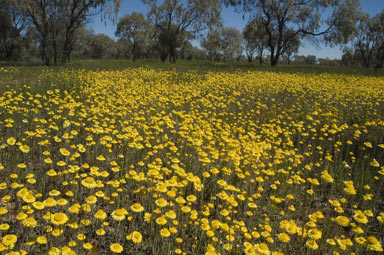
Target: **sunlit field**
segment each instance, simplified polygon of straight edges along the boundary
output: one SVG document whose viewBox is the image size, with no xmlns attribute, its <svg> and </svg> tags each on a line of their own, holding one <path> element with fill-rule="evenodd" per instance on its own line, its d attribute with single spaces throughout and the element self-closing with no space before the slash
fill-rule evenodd
<svg viewBox="0 0 384 255">
<path fill-rule="evenodd" d="M 384 77 L 338 74 L 282 73 L 264 71 L 212 72 L 182 72 L 144 68 L 132 68 L 119 71 L 81 70 L 41 71 L 39 76 L 16 86 L 15 82 L 21 71 L 16 68 L 0 68 L 0 254 L 14 255 L 21 254 L 139 254 L 163 255 L 174 254 L 238 255 L 269 254 L 383 254 L 384 232 Z"/>
</svg>

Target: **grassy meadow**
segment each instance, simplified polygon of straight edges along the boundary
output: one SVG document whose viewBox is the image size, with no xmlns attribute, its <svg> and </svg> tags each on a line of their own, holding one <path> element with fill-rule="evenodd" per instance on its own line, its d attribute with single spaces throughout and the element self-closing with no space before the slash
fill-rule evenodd
<svg viewBox="0 0 384 255">
<path fill-rule="evenodd" d="M 0 71 L 0 254 L 66 255 L 77 254 L 224 255 L 359 254 L 383 254 L 384 232 L 384 76 L 373 71 L 319 67 L 279 67 L 275 68 L 241 65 L 183 62 L 172 65 L 157 62 L 99 61 L 85 60 L 51 68 L 23 65 L 14 66 L 2 65 Z"/>
</svg>

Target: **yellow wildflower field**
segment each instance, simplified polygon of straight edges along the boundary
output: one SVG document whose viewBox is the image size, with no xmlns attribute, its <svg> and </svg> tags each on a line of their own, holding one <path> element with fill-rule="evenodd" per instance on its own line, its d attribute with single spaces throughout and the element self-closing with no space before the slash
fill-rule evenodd
<svg viewBox="0 0 384 255">
<path fill-rule="evenodd" d="M 120 71 L 69 70 L 57 72 L 46 70 L 39 75 L 37 82 L 18 87 L 4 86 L 0 98 L 0 254 L 154 254 L 246 254 L 383 254 L 384 235 L 384 78 L 341 74 L 296 74 L 265 72 L 209 72 L 202 74 L 191 72 L 162 71 L 148 68 L 137 68 Z M 17 76 L 17 70 L 9 72 L 2 67 L 2 74 Z M 49 85 L 47 89 L 39 88 L 39 82 Z"/>
</svg>

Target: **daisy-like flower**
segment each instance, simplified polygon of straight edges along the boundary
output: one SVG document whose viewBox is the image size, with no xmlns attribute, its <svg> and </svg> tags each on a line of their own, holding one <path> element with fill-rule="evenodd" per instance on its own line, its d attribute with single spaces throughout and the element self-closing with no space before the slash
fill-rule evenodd
<svg viewBox="0 0 384 255">
<path fill-rule="evenodd" d="M 69 219 L 67 215 L 64 213 L 56 213 L 51 215 L 51 222 L 56 225 L 62 225 L 66 223 Z"/>
<path fill-rule="evenodd" d="M 141 243 L 142 241 L 142 236 L 140 232 L 136 231 L 135 231 L 131 234 L 131 238 L 132 242 L 137 243 Z"/>
<path fill-rule="evenodd" d="M 94 215 L 95 218 L 100 220 L 104 220 L 107 216 L 107 214 L 101 209 L 99 209 Z"/>
<path fill-rule="evenodd" d="M 62 155 L 65 156 L 69 156 L 70 155 L 70 151 L 68 151 L 68 150 L 64 148 L 60 148 L 59 150 Z"/>
<path fill-rule="evenodd" d="M 9 137 L 11 138 L 8 138 L 6 142 L 7 142 L 8 145 L 15 145 L 16 141 L 17 140 L 13 137 Z"/>
<path fill-rule="evenodd" d="M 20 151 L 22 151 L 24 153 L 28 153 L 30 151 L 30 147 L 27 145 L 20 145 L 19 147 Z"/>
<path fill-rule="evenodd" d="M 114 219 L 118 221 L 121 221 L 125 219 L 126 215 L 128 215 L 128 213 L 126 209 L 125 208 L 121 208 L 121 209 L 114 210 L 111 215 L 113 218 Z"/>
<path fill-rule="evenodd" d="M 92 177 L 87 177 L 81 181 L 81 183 L 84 187 L 89 188 L 94 188 L 98 185 L 97 184 L 94 178 Z"/>
<path fill-rule="evenodd" d="M 3 236 L 2 241 L 3 244 L 8 247 L 13 248 L 15 243 L 16 243 L 18 239 L 16 235 L 12 234 L 8 234 L 8 235 Z"/>
<path fill-rule="evenodd" d="M 161 237 L 165 237 L 166 238 L 170 236 L 171 234 L 171 233 L 168 228 L 164 228 L 160 230 L 160 233 Z"/>
<path fill-rule="evenodd" d="M 114 243 L 110 245 L 110 250 L 115 253 L 121 253 L 123 250 L 123 246 L 118 243 Z"/>
<path fill-rule="evenodd" d="M 144 209 L 144 208 L 140 203 L 136 203 L 134 204 L 130 207 L 133 212 L 137 212 L 138 213 L 143 211 Z"/>
<path fill-rule="evenodd" d="M 347 217 L 343 216 L 337 216 L 339 217 L 335 217 L 337 218 L 335 219 L 338 224 L 344 227 L 345 227 L 349 226 L 350 222 L 350 221 Z"/>
<path fill-rule="evenodd" d="M 167 200 L 163 198 L 160 198 L 156 200 L 155 203 L 157 206 L 162 207 L 166 207 L 168 205 L 168 201 Z"/>
<path fill-rule="evenodd" d="M 280 233 L 278 236 L 278 239 L 282 242 L 286 243 L 290 241 L 290 238 L 288 234 L 284 233 Z"/>
</svg>

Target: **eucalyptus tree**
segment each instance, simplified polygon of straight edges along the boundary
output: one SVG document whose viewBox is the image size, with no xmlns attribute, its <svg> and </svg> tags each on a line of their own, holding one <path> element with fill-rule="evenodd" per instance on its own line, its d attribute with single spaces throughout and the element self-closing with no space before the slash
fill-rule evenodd
<svg viewBox="0 0 384 255">
<path fill-rule="evenodd" d="M 359 5 L 358 0 L 223 0 L 226 5 L 236 6 L 238 10 L 250 13 L 253 18 L 257 18 L 263 25 L 267 36 L 267 44 L 270 54 L 270 61 L 272 66 L 277 66 L 280 57 L 284 52 L 291 39 L 297 36 L 301 38 L 306 38 L 319 36 L 343 34 L 337 39 L 342 40 L 346 40 L 351 34 L 351 28 L 356 18 L 356 11 Z M 329 18 L 323 14 L 327 9 L 332 10 L 332 14 Z M 323 24 L 327 24 L 327 28 L 322 29 Z"/>
<path fill-rule="evenodd" d="M 375 33 L 374 37 L 375 43 L 375 53 L 374 51 L 375 57 L 375 69 L 382 68 L 384 63 L 384 9 L 383 11 L 374 17 L 374 29 Z"/>
<path fill-rule="evenodd" d="M 374 57 L 374 52 L 377 42 L 375 39 L 375 30 L 378 26 L 374 24 L 374 19 L 365 14 L 359 17 L 359 20 L 357 25 L 357 29 L 354 34 L 351 44 L 354 49 L 359 52 L 359 55 L 361 59 L 362 64 L 367 68 L 371 66 L 372 61 Z"/>
<path fill-rule="evenodd" d="M 267 42 L 267 34 L 263 24 L 261 20 L 260 20 L 256 18 L 247 23 L 242 32 L 244 40 L 244 50 L 247 56 L 248 61 L 252 63 L 253 56 L 256 52 L 257 54 L 259 59 L 259 63 L 262 64 L 263 60 L 263 55 L 265 48 L 266 50 Z"/>
<path fill-rule="evenodd" d="M 220 46 L 224 59 L 224 61 L 229 61 L 236 60 L 240 58 L 242 54 L 242 48 L 241 46 L 242 36 L 241 32 L 237 29 L 233 27 L 226 27 L 221 31 L 220 38 Z"/>
<path fill-rule="evenodd" d="M 75 31 L 91 16 L 96 13 L 98 9 L 102 10 L 105 17 L 113 17 L 112 13 L 118 11 L 120 4 L 120 0 L 11 0 L 11 2 L 21 10 L 31 19 L 33 24 L 40 35 L 40 45 L 42 57 L 46 65 L 50 65 L 52 57 L 55 64 L 58 60 L 59 51 L 62 55 L 61 61 L 64 63 L 69 60 L 71 52 L 73 48 Z"/>
<path fill-rule="evenodd" d="M 151 8 L 147 15 L 152 24 L 158 29 L 159 47 L 159 52 L 163 59 L 169 56 L 170 62 L 175 63 L 176 59 L 176 54 L 177 48 L 181 46 L 180 42 L 181 37 L 188 35 L 192 35 L 195 36 L 201 34 L 202 31 L 206 29 L 211 28 L 220 23 L 221 4 L 220 0 L 187 0 L 183 1 L 177 0 L 166 0 L 162 1 L 154 0 L 141 0 Z"/>
<path fill-rule="evenodd" d="M 29 27 L 29 18 L 8 0 L 0 0 L 0 59 L 13 60 L 17 60 L 20 56 L 21 51 L 25 43 L 25 39 L 22 35 Z"/>
<path fill-rule="evenodd" d="M 142 55 L 146 49 L 150 44 L 152 39 L 151 36 L 153 34 L 153 30 L 152 26 L 145 18 L 142 13 L 133 12 L 129 15 L 126 15 L 120 19 L 117 25 L 117 29 L 115 35 L 119 38 L 128 40 L 131 48 L 132 57 L 134 61 Z"/>
<path fill-rule="evenodd" d="M 217 29 L 207 32 L 209 33 L 205 36 L 207 37 L 202 38 L 201 43 L 202 48 L 207 52 L 208 59 L 212 61 L 218 61 L 222 58 L 221 49 L 220 37 L 221 31 Z"/>
</svg>

